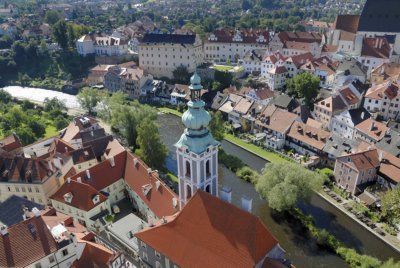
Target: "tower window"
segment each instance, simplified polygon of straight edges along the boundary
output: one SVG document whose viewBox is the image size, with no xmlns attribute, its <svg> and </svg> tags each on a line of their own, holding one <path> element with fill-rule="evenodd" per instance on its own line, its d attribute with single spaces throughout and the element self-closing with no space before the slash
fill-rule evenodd
<svg viewBox="0 0 400 268">
<path fill-rule="evenodd" d="M 189 177 L 191 176 L 191 167 L 189 161 L 186 161 L 186 176 Z"/>
<path fill-rule="evenodd" d="M 191 198 L 192 194 L 192 191 L 190 185 L 187 185 L 186 188 L 186 199 L 187 199 Z"/>
<path fill-rule="evenodd" d="M 206 163 L 206 175 L 209 176 L 210 176 L 210 160 L 207 160 Z"/>
</svg>

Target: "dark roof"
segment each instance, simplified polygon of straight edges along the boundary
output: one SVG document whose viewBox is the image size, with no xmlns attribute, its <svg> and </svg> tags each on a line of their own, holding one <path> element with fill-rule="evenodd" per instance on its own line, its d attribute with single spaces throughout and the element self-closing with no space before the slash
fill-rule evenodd
<svg viewBox="0 0 400 268">
<path fill-rule="evenodd" d="M 113 140 L 113 139 L 112 135 L 108 135 L 103 128 L 99 128 L 101 129 L 91 130 L 81 132 L 82 143 L 84 147 L 91 146 L 94 153 L 96 157 L 98 157 L 102 155 L 105 151 L 109 142 Z"/>
<path fill-rule="evenodd" d="M 376 143 L 377 148 L 378 148 L 391 154 L 397 157 L 400 157 L 400 133 L 394 130 L 395 129 L 390 129 L 381 140 Z"/>
<path fill-rule="evenodd" d="M 363 121 L 371 117 L 370 113 L 363 107 L 362 108 L 354 109 L 348 111 L 352 121 L 355 127 L 356 124 L 357 125 Z"/>
<path fill-rule="evenodd" d="M 86 147 L 82 148 L 70 152 L 71 157 L 72 155 L 73 163 L 76 164 L 77 164 L 91 160 L 96 158 L 96 157 L 91 146 Z"/>
<path fill-rule="evenodd" d="M 368 68 L 363 65 L 355 59 L 353 58 L 344 58 L 339 64 L 336 69 L 337 72 L 345 72 L 346 75 L 365 76 L 366 76 L 367 70 Z"/>
<path fill-rule="evenodd" d="M 358 31 L 377 32 L 400 32 L 400 16 L 399 12 L 400 8 L 400 0 L 367 0 L 362 11 L 358 27 Z"/>
<path fill-rule="evenodd" d="M 44 210 L 44 206 L 19 196 L 13 195 L 0 204 L 0 222 L 8 226 L 10 226 L 23 221 L 24 209 L 25 207 L 30 211 L 35 207 L 40 210 Z"/>
<path fill-rule="evenodd" d="M 336 158 L 352 152 L 352 150 L 356 150 L 358 147 L 360 143 L 360 141 L 355 139 L 347 139 L 335 133 L 333 133 L 327 140 L 325 145 L 323 149 L 324 152 L 334 156 Z"/>
<path fill-rule="evenodd" d="M 337 30 L 341 30 L 352 33 L 356 33 L 359 23 L 360 16 L 358 15 L 338 15 L 334 23 L 333 28 Z"/>
<path fill-rule="evenodd" d="M 288 109 L 286 110 L 291 111 L 294 109 L 298 106 L 296 100 L 287 95 L 280 95 L 274 99 L 270 102 L 270 105 L 273 104 L 278 107 L 284 109 Z"/>
<path fill-rule="evenodd" d="M 187 44 L 191 44 L 195 43 L 196 35 L 190 35 L 170 34 L 164 34 L 146 33 L 143 38 L 143 43 L 168 43 Z"/>
</svg>

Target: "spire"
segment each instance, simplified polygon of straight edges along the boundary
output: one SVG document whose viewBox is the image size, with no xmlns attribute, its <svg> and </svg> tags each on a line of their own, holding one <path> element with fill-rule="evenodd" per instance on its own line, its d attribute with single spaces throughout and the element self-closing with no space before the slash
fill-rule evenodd
<svg viewBox="0 0 400 268">
<path fill-rule="evenodd" d="M 200 95 L 201 91 L 203 88 L 201 84 L 201 79 L 199 75 L 198 76 L 197 71 L 195 71 L 195 73 L 193 75 L 190 79 L 191 84 L 189 87 L 189 88 L 191 91 L 191 100 L 195 102 L 200 100 Z"/>
</svg>

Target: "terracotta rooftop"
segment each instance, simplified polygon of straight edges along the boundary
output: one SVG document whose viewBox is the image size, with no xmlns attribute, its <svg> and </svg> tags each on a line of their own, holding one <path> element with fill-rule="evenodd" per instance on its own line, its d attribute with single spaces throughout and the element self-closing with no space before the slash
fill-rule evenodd
<svg viewBox="0 0 400 268">
<path fill-rule="evenodd" d="M 295 121 L 292 125 L 289 131 L 288 136 L 304 143 L 319 150 L 322 150 L 327 140 L 331 134 L 331 133 L 318 128 L 315 128 L 301 122 Z"/>
<path fill-rule="evenodd" d="M 316 106 L 320 106 L 319 107 L 329 111 L 332 112 L 340 111 L 346 108 L 346 103 L 344 103 L 342 99 L 339 95 L 334 95 L 336 96 L 331 96 L 326 99 L 323 100 L 316 103 Z"/>
<path fill-rule="evenodd" d="M 245 114 L 247 114 L 249 110 L 254 102 L 255 101 L 250 101 L 244 98 L 242 98 L 235 106 L 233 109 L 233 111 L 237 112 L 244 115 Z"/>
<path fill-rule="evenodd" d="M 199 189 L 179 214 L 173 219 L 166 223 L 156 227 L 144 230 L 136 234 L 136 237 L 152 247 L 166 256 L 172 261 L 182 267 L 191 267 L 194 263 L 199 267 L 253 267 L 261 261 L 274 247 L 278 246 L 278 242 L 259 219 L 251 214 L 200 190 Z M 174 246 L 170 245 L 172 240 Z"/>
<path fill-rule="evenodd" d="M 361 56 L 364 56 L 378 58 L 389 59 L 391 54 L 391 48 L 389 43 L 386 38 L 382 37 L 378 37 L 374 38 L 364 38 L 363 40 L 363 44 L 361 54 Z"/>
<path fill-rule="evenodd" d="M 400 75 L 400 64 L 394 63 L 382 63 L 382 64 L 378 66 L 371 71 L 371 75 L 373 76 L 374 75 L 383 76 L 384 81 L 390 77 L 392 77 Z"/>
<path fill-rule="evenodd" d="M 25 267 L 45 257 L 58 250 L 57 244 L 46 224 L 40 216 L 30 218 L 24 221 L 8 227 L 8 235 L 0 235 L 0 267 Z"/>
<path fill-rule="evenodd" d="M 281 42 L 285 43 L 289 41 L 301 42 L 310 43 L 316 42 L 319 43 L 322 41 L 322 37 L 320 33 L 314 32 L 281 32 L 277 34 L 279 35 L 278 36 L 281 41 Z"/>
<path fill-rule="evenodd" d="M 56 226 L 61 223 L 62 223 L 67 230 L 71 233 L 77 234 L 78 233 L 82 233 L 82 234 L 87 232 L 87 229 L 71 216 L 58 212 L 53 208 L 47 208 L 46 210 L 42 211 L 42 218 L 46 225 L 50 227 L 51 228 Z"/>
<path fill-rule="evenodd" d="M 286 133 L 297 117 L 297 115 L 289 112 L 285 110 L 278 108 L 273 107 L 275 106 L 267 106 L 267 107 L 258 117 L 255 123 L 265 128 L 267 128 L 280 133 Z"/>
<path fill-rule="evenodd" d="M 382 139 L 385 135 L 389 129 L 387 126 L 371 118 L 368 118 L 368 119 L 355 126 L 355 129 L 359 131 L 368 136 L 374 140 L 378 141 Z"/>
<path fill-rule="evenodd" d="M 99 192 L 103 190 L 120 179 L 124 177 L 124 172 L 126 156 L 127 152 L 123 151 L 117 155 L 111 157 L 94 166 L 75 175 L 70 179 L 76 181 L 80 178 L 82 182 L 90 185 Z M 89 173 L 90 177 L 87 177 Z"/>
<path fill-rule="evenodd" d="M 388 178 L 394 182 L 396 183 L 400 183 L 400 159 L 395 156 L 391 154 L 386 152 L 382 152 L 383 154 L 383 159 L 380 164 L 379 173 L 383 174 L 386 178 Z"/>
<path fill-rule="evenodd" d="M 8 152 L 10 152 L 20 148 L 22 148 L 22 144 L 19 139 L 17 135 L 14 133 L 9 136 L 4 138 L 5 139 L 0 140 L 0 149 L 2 149 Z"/>
<path fill-rule="evenodd" d="M 377 150 L 378 149 L 371 149 L 365 151 L 346 155 L 341 157 L 337 158 L 338 161 L 345 163 L 350 166 L 359 171 L 371 170 L 369 169 L 374 168 L 380 167 L 379 166 L 379 156 Z"/>
<path fill-rule="evenodd" d="M 360 100 L 349 87 L 345 87 L 341 89 L 340 89 L 339 93 L 348 105 L 353 105 L 359 102 Z"/>
<path fill-rule="evenodd" d="M 309 52 L 301 54 L 292 56 L 287 58 L 286 61 L 293 62 L 293 63 L 298 69 L 301 65 L 305 64 L 308 61 L 312 61 L 314 59 L 313 55 Z"/>
<path fill-rule="evenodd" d="M 369 89 L 368 90 L 365 96 L 367 98 L 378 100 L 382 100 L 386 97 L 390 100 L 392 100 L 396 98 L 400 95 L 400 86 L 397 82 L 393 82 L 389 80 L 387 80 L 380 84 L 375 86 L 373 86 Z"/>
<path fill-rule="evenodd" d="M 52 199 L 70 206 L 86 211 L 90 211 L 95 207 L 101 204 L 107 200 L 107 197 L 94 188 L 88 184 L 79 182 L 72 180 L 68 183 L 68 179 L 55 194 L 50 198 Z M 95 204 L 92 199 L 97 195 L 99 196 L 99 201 Z M 66 195 L 69 195 L 71 197 L 70 202 L 66 200 Z"/>
<path fill-rule="evenodd" d="M 178 196 L 167 186 L 162 182 L 160 180 L 157 173 L 152 171 L 149 175 L 148 169 L 149 167 L 141 160 L 137 157 L 127 152 L 124 177 L 126 183 L 143 201 L 154 213 L 159 218 L 166 216 L 172 215 L 179 211 L 178 206 L 174 207 L 173 204 L 173 198 L 178 199 Z M 146 185 L 151 185 L 150 191 L 145 194 L 142 187 Z M 136 166 L 134 159 L 138 160 Z M 156 185 L 160 183 L 158 187 Z"/>
<path fill-rule="evenodd" d="M 279 66 L 277 67 L 276 67 L 270 70 L 269 73 L 274 74 L 282 74 L 287 73 L 287 70 L 285 66 Z"/>
<path fill-rule="evenodd" d="M 275 52 L 265 57 L 263 61 L 269 61 L 273 63 L 274 64 L 280 60 L 284 60 L 283 61 L 287 58 L 285 57 L 278 51 Z"/>
</svg>

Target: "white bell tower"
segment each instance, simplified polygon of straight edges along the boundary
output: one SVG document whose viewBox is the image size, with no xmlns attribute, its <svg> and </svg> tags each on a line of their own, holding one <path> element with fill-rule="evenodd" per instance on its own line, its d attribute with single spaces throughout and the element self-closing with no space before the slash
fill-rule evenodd
<svg viewBox="0 0 400 268">
<path fill-rule="evenodd" d="M 182 121 L 186 128 L 180 139 L 175 145 L 177 149 L 178 178 L 179 180 L 179 194 L 180 208 L 183 208 L 196 191 L 200 189 L 213 195 L 218 196 L 218 148 L 219 144 L 213 137 L 207 128 L 211 120 L 211 116 L 204 108 L 205 103 L 200 98 L 200 92 L 202 89 L 200 77 L 195 73 L 191 78 L 191 84 L 189 88 L 191 91 L 191 99 L 188 103 L 188 110 L 182 115 Z"/>
</svg>

